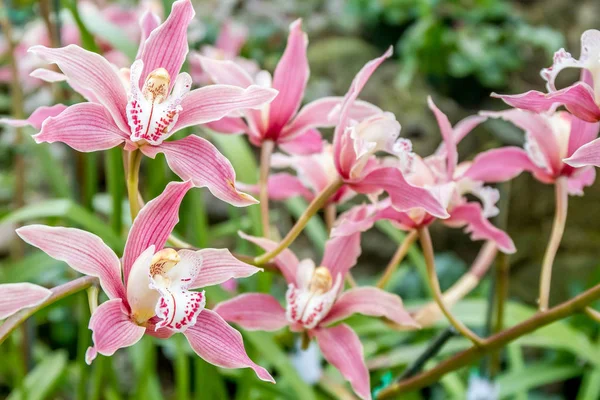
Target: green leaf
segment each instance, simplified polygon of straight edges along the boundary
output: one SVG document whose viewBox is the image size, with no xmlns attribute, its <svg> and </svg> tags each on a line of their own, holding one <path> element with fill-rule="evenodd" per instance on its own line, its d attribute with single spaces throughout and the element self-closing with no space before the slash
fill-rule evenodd
<svg viewBox="0 0 600 400">
<path fill-rule="evenodd" d="M 498 376 L 496 381 L 500 387 L 500 398 L 509 398 L 520 392 L 527 391 L 550 383 L 563 381 L 579 375 L 583 373 L 583 367 L 579 365 L 564 365 L 564 363 L 557 364 L 545 362 L 527 364 L 526 373 L 512 371 Z"/>
<path fill-rule="evenodd" d="M 125 54 L 130 60 L 134 60 L 136 56 L 138 48 L 138 43 L 132 42 L 128 37 L 125 30 L 109 21 L 105 18 L 97 10 L 87 9 L 82 9 L 79 13 L 82 22 L 90 33 L 97 37 L 107 42 L 115 49 Z"/>
<path fill-rule="evenodd" d="M 43 361 L 36 366 L 24 379 L 23 387 L 16 389 L 8 396 L 7 400 L 42 400 L 52 398 L 52 394 L 63 375 L 66 371 L 68 358 L 66 351 L 57 351 L 45 357 Z"/>
</svg>

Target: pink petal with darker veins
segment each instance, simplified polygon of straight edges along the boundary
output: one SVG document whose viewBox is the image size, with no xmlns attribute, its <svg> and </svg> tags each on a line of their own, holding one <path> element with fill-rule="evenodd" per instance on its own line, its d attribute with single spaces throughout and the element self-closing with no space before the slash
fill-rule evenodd
<svg viewBox="0 0 600 400">
<path fill-rule="evenodd" d="M 125 113 L 127 98 L 126 91 L 116 68 L 100 55 L 83 49 L 75 45 L 71 45 L 61 48 L 53 49 L 42 46 L 33 46 L 28 50 L 47 62 L 56 64 L 67 77 L 67 81 L 71 87 L 92 102 L 98 103 L 105 107 L 116 124 L 124 132 L 129 132 L 127 120 Z"/>
<path fill-rule="evenodd" d="M 110 298 L 125 298 L 125 292 L 121 277 L 121 266 L 117 255 L 97 236 L 85 231 L 73 228 L 55 227 L 40 225 L 29 225 L 16 230 L 17 234 L 26 242 L 40 249 L 53 258 L 65 262 L 73 269 L 83 274 L 98 277 L 102 288 Z"/>
<path fill-rule="evenodd" d="M 300 135 L 291 137 L 285 137 L 280 140 L 279 147 L 284 151 L 290 154 L 304 155 L 318 153 L 323 150 L 323 139 L 320 132 L 316 129 L 309 129 L 304 131 Z"/>
<path fill-rule="evenodd" d="M 578 150 L 579 148 L 595 139 L 598 135 L 600 127 L 600 123 L 592 123 L 586 122 L 574 116 L 570 116 L 571 127 L 568 146 L 567 157 L 572 156 L 574 152 Z"/>
<path fill-rule="evenodd" d="M 333 238 L 328 240 L 325 245 L 325 250 L 321 265 L 328 268 L 334 280 L 334 282 L 339 273 L 343 279 L 349 270 L 356 264 L 357 260 L 361 253 L 360 240 L 360 233 L 356 233 L 351 235 Z"/>
<path fill-rule="evenodd" d="M 67 78 L 64 74 L 51 70 L 43 68 L 38 68 L 30 73 L 30 76 L 34 78 L 40 79 L 46 82 L 52 83 L 57 82 L 62 82 L 67 80 Z"/>
<path fill-rule="evenodd" d="M 4 319 L 23 309 L 36 306 L 46 300 L 52 293 L 49 289 L 30 283 L 12 283 L 8 284 L 0 284 L 0 320 Z"/>
<path fill-rule="evenodd" d="M 210 85 L 197 89 L 193 90 L 184 97 L 181 103 L 182 110 L 176 123 L 173 128 L 173 132 L 189 126 L 197 125 L 217 121 L 233 112 L 245 109 L 257 109 L 273 100 L 277 94 L 276 90 L 253 85 L 245 89 L 239 87 L 227 85 Z"/>
<path fill-rule="evenodd" d="M 298 110 L 304 95 L 304 91 L 309 77 L 309 66 L 306 51 L 308 43 L 307 35 L 302 30 L 302 22 L 299 18 L 291 24 L 286 48 L 274 72 L 272 86 L 280 92 L 273 102 L 270 104 L 267 136 L 274 139 L 278 138 L 284 127 Z"/>
<path fill-rule="evenodd" d="M 423 188 L 412 186 L 405 180 L 400 170 L 390 167 L 376 169 L 360 179 L 360 180 L 349 183 L 351 188 L 360 193 L 366 194 L 378 192 L 382 189 L 388 193 L 391 199 L 392 205 L 399 211 L 407 211 L 413 208 L 421 208 L 438 218 L 448 218 L 448 213 L 437 198 L 429 191 Z"/>
<path fill-rule="evenodd" d="M 285 249 L 277 256 L 273 260 L 282 273 L 288 283 L 292 283 L 296 284 L 296 272 L 299 261 L 295 254 L 290 249 Z M 278 243 L 268 239 L 248 235 L 241 231 L 237 233 L 241 236 L 240 237 L 251 242 L 267 251 L 270 251 L 277 247 Z"/>
<path fill-rule="evenodd" d="M 322 325 L 328 325 L 344 319 L 356 313 L 377 317 L 384 317 L 402 326 L 417 328 L 420 326 L 417 323 L 404 308 L 402 301 L 399 296 L 387 292 L 381 289 L 373 287 L 361 287 L 351 289 L 343 292 L 337 300 L 327 316 L 321 322 Z"/>
<path fill-rule="evenodd" d="M 293 175 L 286 173 L 276 173 L 269 176 L 268 183 L 268 193 L 270 198 L 276 200 L 285 200 L 293 197 L 300 196 L 304 197 L 306 200 L 310 201 L 314 198 L 314 194 L 306 188 L 300 179 Z"/>
<path fill-rule="evenodd" d="M 61 104 L 57 104 L 53 106 L 42 106 L 38 108 L 31 114 L 29 118 L 22 120 L 13 119 L 7 118 L 0 118 L 0 122 L 8 125 L 16 127 L 20 127 L 31 126 L 38 130 L 40 130 L 43 122 L 50 117 L 56 117 L 66 109 L 68 107 L 62 104 Z"/>
<path fill-rule="evenodd" d="M 194 351 L 202 358 L 206 361 L 214 365 L 225 368 L 252 368 L 262 381 L 275 382 L 267 370 L 254 363 L 248 356 L 245 350 L 242 337 L 240 333 L 225 322 L 218 314 L 213 311 L 205 309 L 200 314 L 195 325 L 187 329 L 184 333 Z"/>
<path fill-rule="evenodd" d="M 582 146 L 576 151 L 569 158 L 562 160 L 567 164 L 573 167 L 593 166 L 600 167 L 600 139 L 596 139 Z"/>
<path fill-rule="evenodd" d="M 179 140 L 163 142 L 160 146 L 145 146 L 140 149 L 146 155 L 153 158 L 159 153 L 163 153 L 170 168 L 183 180 L 190 180 L 197 187 L 207 187 L 213 195 L 221 200 L 238 207 L 242 207 L 258 203 L 258 201 L 248 194 L 238 191 L 235 185 L 236 178 L 234 169 L 229 161 L 207 140 L 194 135 L 191 135 Z"/>
<path fill-rule="evenodd" d="M 246 293 L 220 303 L 214 308 L 214 312 L 218 313 L 222 318 L 228 322 L 237 324 L 247 330 L 256 330 L 273 331 L 281 329 L 289 324 L 285 314 L 285 310 L 273 296 L 267 294 L 257 293 Z"/>
<path fill-rule="evenodd" d="M 86 355 L 86 362 L 89 366 L 99 353 L 106 356 L 111 356 L 119 349 L 131 346 L 137 343 L 144 335 L 146 328 L 138 325 L 132 322 L 124 307 L 123 303 L 121 299 L 112 299 L 101 304 L 93 313 L 89 323 L 89 329 L 93 330 L 92 337 L 95 346 L 88 348 Z"/>
<path fill-rule="evenodd" d="M 179 209 L 181 202 L 187 191 L 193 187 L 191 181 L 186 182 L 171 182 L 159 196 L 149 202 L 142 208 L 131 227 L 125 247 L 123 257 L 123 271 L 124 279 L 126 284 L 132 267 L 136 259 L 147 249 L 153 244 L 157 251 L 162 249 L 173 229 L 179 220 Z"/>
<path fill-rule="evenodd" d="M 535 172 L 543 172 L 540 168 L 533 164 L 526 151 L 519 147 L 504 147 L 483 152 L 477 155 L 468 169 L 463 176 L 470 178 L 475 181 L 479 181 L 491 183 L 502 182 L 512 179 L 524 171 Z"/>
<path fill-rule="evenodd" d="M 153 71 L 158 68 L 163 68 L 167 70 L 171 78 L 171 88 L 175 78 L 178 75 L 187 55 L 188 50 L 187 29 L 195 14 L 193 7 L 190 0 L 179 0 L 173 3 L 171 11 L 166 21 L 161 25 L 152 31 L 150 35 L 143 45 L 143 49 L 140 58 L 144 63 L 144 68 L 141 75 L 143 80 Z"/>
<path fill-rule="evenodd" d="M 220 284 L 228 281 L 231 279 L 235 279 L 248 277 L 262 271 L 262 269 L 245 263 L 235 257 L 226 249 L 205 249 L 194 251 L 184 249 L 178 252 L 181 258 L 180 264 L 187 262 L 192 262 L 196 259 L 200 269 L 190 284 L 189 289 L 195 289 Z"/>
<path fill-rule="evenodd" d="M 219 120 L 207 123 L 206 126 L 210 129 L 216 132 L 224 134 L 239 134 L 246 133 L 249 129 L 243 119 L 239 117 L 225 117 Z"/>
<path fill-rule="evenodd" d="M 472 240 L 485 240 L 495 242 L 498 248 L 505 253 L 510 254 L 514 253 L 516 249 L 512 240 L 505 232 L 495 227 L 483 214 L 482 208 L 479 203 L 471 202 L 453 208 L 448 219 L 443 222 L 452 227 L 460 227 L 466 225 L 465 232 L 470 234 Z"/>
<path fill-rule="evenodd" d="M 254 81 L 247 71 L 233 61 L 229 60 L 220 60 L 208 57 L 198 54 L 194 54 L 192 58 L 199 62 L 204 72 L 205 72 L 209 75 L 211 80 L 218 84 L 237 86 L 242 88 L 246 88 L 254 84 Z"/>
<path fill-rule="evenodd" d="M 155 14 L 150 11 L 146 11 L 140 18 L 139 22 L 141 35 L 140 42 L 136 59 L 140 59 L 144 49 L 145 42 L 152 32 L 154 30 L 160 25 L 160 18 Z"/>
<path fill-rule="evenodd" d="M 57 116 L 45 119 L 39 133 L 33 136 L 37 143 L 48 143 L 61 142 L 78 151 L 87 152 L 106 150 L 118 146 L 129 139 L 127 135 L 117 127 L 104 106 L 93 103 L 78 103 L 67 108 Z"/>
<path fill-rule="evenodd" d="M 347 325 L 342 324 L 329 328 L 320 328 L 312 330 L 311 334 L 315 336 L 324 357 L 327 361 L 340 371 L 342 375 L 351 385 L 357 395 L 364 400 L 371 400 L 370 385 L 370 376 L 364 361 L 363 347 L 356 333 Z"/>
</svg>

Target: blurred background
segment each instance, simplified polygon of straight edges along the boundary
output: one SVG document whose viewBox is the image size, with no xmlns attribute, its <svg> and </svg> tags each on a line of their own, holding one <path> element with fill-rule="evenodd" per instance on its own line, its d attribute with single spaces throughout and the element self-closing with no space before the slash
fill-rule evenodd
<svg viewBox="0 0 600 400">
<path fill-rule="evenodd" d="M 395 55 L 374 74 L 361 97 L 394 114 L 402 125 L 402 136 L 411 139 L 416 152 L 426 156 L 436 149 L 442 137 L 425 101 L 429 94 L 454 123 L 481 110 L 505 109 L 503 102 L 489 97 L 490 93 L 519 93 L 544 87 L 538 71 L 550 65 L 553 53 L 563 46 L 577 57 L 581 32 L 598 26 L 600 3 L 595 0 L 426 0 L 195 1 L 196 20 L 189 32 L 191 48 L 198 50 L 215 43 L 224 20 L 247 28 L 247 38 L 240 53 L 271 72 L 284 49 L 289 23 L 301 16 L 310 41 L 308 51 L 311 74 L 305 102 L 327 95 L 343 95 L 360 66 L 394 45 Z M 272 367 L 282 384 L 271 388 L 244 372 L 219 370 L 196 359 L 183 373 L 177 372 L 192 361 L 185 344 L 173 339 L 157 346 L 150 340 L 87 368 L 81 365 L 82 355 L 89 343 L 87 300 L 81 294 L 37 315 L 25 328 L 0 347 L 0 398 L 22 399 L 63 398 L 187 398 L 176 390 L 186 383 L 196 398 L 352 398 L 339 377 L 329 368 L 315 390 L 305 383 L 293 365 L 310 370 L 319 368 L 293 357 L 295 339 L 289 334 L 243 334 L 252 356 Z M 17 242 L 14 232 L 16 225 L 38 221 L 93 230 L 116 249 L 123 248 L 123 233 L 129 223 L 126 212 L 114 213 L 116 207 L 126 208 L 123 185 L 111 187 L 105 176 L 123 174 L 108 160 L 119 160 L 120 152 L 81 155 L 60 144 L 34 145 L 31 128 L 0 130 L 0 282 L 30 281 L 52 287 L 73 277 L 65 266 Z M 589 351 L 600 352 L 596 327 L 583 317 L 576 317 L 510 347 L 501 358 L 502 372 L 496 375 L 501 398 L 597 399 L 600 388 L 600 368 L 589 366 Z M 119 50 L 111 61 L 128 65 L 121 55 L 135 54 L 139 35 L 134 24 L 141 6 L 139 2 L 27 1 L 3 0 L 1 15 L 10 22 L 21 66 L 32 63 L 30 71 L 38 67 L 25 51 L 30 46 L 76 43 L 106 55 Z M 511 183 L 499 185 L 502 197 L 497 225 L 508 230 L 519 251 L 510 258 L 510 306 L 507 311 L 507 326 L 516 323 L 534 307 L 540 264 L 551 227 L 554 210 L 554 190 L 523 174 Z M 555 264 L 551 303 L 569 298 L 599 281 L 598 257 L 600 189 L 597 185 L 587 188 L 585 197 L 572 197 L 565 235 Z M 236 239 L 236 230 L 253 231 L 259 210 L 231 208 L 198 189 L 186 198 L 177 232 L 197 246 L 226 247 L 248 255 L 257 250 Z M 417 333 L 399 333 L 381 323 L 355 318 L 353 323 L 363 338 L 374 387 L 383 384 L 417 357 L 440 326 Z M 10 70 L 5 25 L 0 43 L 0 115 L 28 116 L 37 106 L 80 101 L 63 85 L 43 84 L 21 73 L 18 86 Z M 466 272 L 483 242 L 472 243 L 465 233 L 435 225 L 432 230 L 442 288 L 447 288 Z M 363 253 L 353 274 L 361 284 L 374 282 L 397 248 L 398 233 L 383 223 L 363 236 Z M 470 134 L 459 146 L 461 160 L 470 160 L 477 152 L 502 145 L 523 145 L 523 132 L 501 121 L 488 121 Z M 422 278 L 421 257 L 415 249 L 387 288 L 401 295 L 407 304 L 417 305 L 429 299 Z M 256 151 L 243 139 L 205 133 L 232 161 L 242 182 L 253 183 L 257 179 Z M 439 384 L 410 398 L 466 398 L 468 376 L 491 374 L 485 363 L 450 375 Z M 492 283 L 487 279 L 455 311 L 460 318 L 485 328 L 485 312 Z M 155 197 L 173 177 L 160 157 L 142 162 L 142 186 L 145 198 Z M 326 233 L 321 221 L 314 220 L 307 232 L 291 246 L 302 257 L 320 258 Z M 280 233 L 286 233 L 305 205 L 299 198 L 272 205 Z M 239 290 L 268 290 L 273 280 L 281 296 L 285 288 L 278 277 L 267 275 L 242 282 Z M 171 1 L 143 2 L 161 15 Z M 455 339 L 446 349 L 449 353 L 465 347 L 466 343 Z M 224 299 L 231 295 L 217 288 L 207 298 Z M 559 84 L 577 78 L 568 70 L 560 75 Z M 586 333 L 586 346 L 573 344 L 582 339 L 576 328 Z M 127 9 L 134 19 L 115 17 Z M 121 201 L 112 202 L 110 194 L 118 193 Z"/>
</svg>

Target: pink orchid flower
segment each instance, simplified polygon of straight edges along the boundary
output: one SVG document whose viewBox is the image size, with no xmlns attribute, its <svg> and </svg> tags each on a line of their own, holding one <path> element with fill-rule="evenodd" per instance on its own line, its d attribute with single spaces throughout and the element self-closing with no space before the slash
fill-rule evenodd
<svg viewBox="0 0 600 400">
<path fill-rule="evenodd" d="M 288 248 L 273 260 L 288 283 L 285 309 L 276 298 L 268 294 L 250 293 L 243 294 L 217 305 L 215 311 L 227 321 L 235 323 L 248 330 L 258 330 L 273 331 L 288 326 L 293 332 L 305 332 L 309 338 L 316 338 L 322 353 L 326 360 L 339 370 L 342 375 L 349 381 L 357 395 L 363 399 L 371 399 L 370 390 L 370 377 L 364 361 L 362 344 L 354 331 L 346 324 L 331 326 L 355 313 L 378 317 L 384 317 L 400 325 L 412 328 L 419 327 L 404 308 L 401 299 L 397 296 L 377 288 L 363 287 L 343 291 L 344 278 L 350 268 L 354 266 L 360 253 L 360 236 L 356 234 L 347 237 L 331 239 L 326 244 L 325 252 L 321 265 L 317 267 L 311 259 L 300 260 Z M 246 239 L 268 251 L 277 246 L 277 243 L 263 238 L 253 237 L 241 234 Z"/>
<path fill-rule="evenodd" d="M 437 120 L 443 139 L 443 143 L 434 154 L 424 159 L 410 152 L 404 160 L 393 160 L 391 164 L 396 164 L 409 184 L 427 191 L 433 196 L 440 198 L 450 216 L 442 221 L 445 225 L 456 228 L 465 227 L 466 232 L 471 234 L 472 240 L 487 240 L 495 242 L 499 249 L 507 253 L 515 253 L 514 243 L 508 235 L 491 224 L 488 219 L 499 213 L 495 205 L 500 196 L 497 190 L 483 185 L 483 180 L 474 180 L 463 175 L 470 164 L 469 162 L 458 163 L 457 145 L 469 132 L 487 118 L 480 116 L 473 116 L 463 119 L 453 128 L 445 114 L 428 97 L 428 103 Z M 437 218 L 420 207 L 400 212 L 388 198 L 371 205 L 359 205 L 341 215 L 332 231 L 332 237 L 345 236 L 370 229 L 377 220 L 387 219 L 400 229 L 408 231 L 428 226 Z M 472 194 L 480 199 L 481 203 L 467 200 L 465 194 Z"/>
<path fill-rule="evenodd" d="M 125 150 L 138 150 L 152 158 L 163 152 L 171 169 L 184 180 L 190 180 L 198 187 L 206 186 L 218 198 L 236 206 L 246 206 L 257 202 L 254 198 L 237 190 L 235 186 L 235 173 L 229 161 L 207 140 L 194 135 L 173 141 L 165 140 L 183 128 L 218 120 L 236 110 L 260 107 L 275 98 L 276 90 L 254 86 L 243 88 L 227 85 L 212 85 L 190 91 L 191 79 L 187 73 L 179 73 L 188 51 L 186 30 L 195 13 L 189 0 L 179 0 L 173 3 L 172 12 L 162 25 L 155 27 L 156 18 L 147 12 L 142 20 L 143 36 L 147 38 L 141 46 L 138 59 L 132 65 L 127 86 L 116 68 L 99 55 L 72 45 L 57 50 L 35 45 L 30 50 L 48 62 L 57 64 L 66 77 L 68 84 L 90 101 L 71 106 L 43 122 L 40 133 L 34 136 L 37 142 L 62 142 L 79 151 L 88 152 L 108 149 L 125 143 Z"/>
<path fill-rule="evenodd" d="M 52 293 L 49 289 L 30 283 L 12 283 L 10 284 L 0 284 L 0 320 L 4 319 L 25 308 L 33 307 L 38 305 L 50 297 Z"/>
<path fill-rule="evenodd" d="M 564 105 L 569 111 L 582 120 L 589 122 L 595 122 L 600 121 L 600 30 L 586 30 L 581 37 L 581 50 L 579 59 L 574 58 L 562 48 L 554 54 L 554 65 L 541 71 L 542 78 L 546 81 L 548 93 L 532 91 L 517 95 L 492 95 L 502 99 L 511 106 L 539 113 L 554 109 L 558 105 Z M 555 80 L 560 71 L 566 68 L 577 68 L 582 69 L 582 80 L 561 90 L 556 90 Z"/>
<path fill-rule="evenodd" d="M 583 163 L 578 163 L 577 159 L 583 154 L 593 148 L 600 124 L 586 122 L 566 112 L 556 112 L 552 114 L 539 114 L 529 111 L 513 109 L 500 112 L 490 112 L 484 114 L 492 117 L 501 118 L 510 122 L 525 131 L 525 149 L 513 146 L 490 150 L 477 155 L 464 175 L 474 180 L 489 182 L 500 182 L 510 180 L 524 171 L 528 171 L 538 180 L 543 183 L 552 184 L 560 177 L 566 177 L 568 193 L 572 195 L 583 195 L 583 188 L 591 185 L 595 179 L 595 172 L 594 168 Z M 563 160 L 569 156 L 573 166 L 566 164 Z"/>
<path fill-rule="evenodd" d="M 163 338 L 167 338 L 178 332 L 183 333 L 196 353 L 209 363 L 226 368 L 252 368 L 261 380 L 274 381 L 268 372 L 253 362 L 246 354 L 241 335 L 213 311 L 205 309 L 205 293 L 193 290 L 222 283 L 231 278 L 240 278 L 252 275 L 261 270 L 237 260 L 226 249 L 176 250 L 163 247 L 178 220 L 179 206 L 184 196 L 194 184 L 187 182 L 171 182 L 161 195 L 147 203 L 141 211 L 131 227 L 121 263 L 115 253 L 97 236 L 79 229 L 33 225 L 20 228 L 16 231 L 22 239 L 56 259 L 66 262 L 73 269 L 84 274 L 97 277 L 109 300 L 103 303 L 94 311 L 89 323 L 94 344 L 86 353 L 86 362 L 91 363 L 98 353 L 111 357 L 118 349 L 136 344 L 145 334 Z"/>
<path fill-rule="evenodd" d="M 264 106 L 259 110 L 250 110 L 244 113 L 244 117 L 230 116 L 209 124 L 210 128 L 218 132 L 232 134 L 247 133 L 252 144 L 260 147 L 265 140 L 273 141 L 284 151 L 295 154 L 308 154 L 322 151 L 322 137 L 316 127 L 334 127 L 335 119 L 331 118 L 332 111 L 339 107 L 342 99 L 338 97 L 326 97 L 307 104 L 299 110 L 304 94 L 310 72 L 306 53 L 308 42 L 307 36 L 302 30 L 300 18 L 291 24 L 286 48 L 275 69 L 273 77 L 266 71 L 261 71 L 253 75 L 247 72 L 243 65 L 233 61 L 216 59 L 200 55 L 195 56 L 202 68 L 214 82 L 233 85 L 245 88 L 253 84 L 277 89 L 280 93 L 273 102 Z M 364 102 L 356 102 L 353 111 L 359 113 L 378 108 Z"/>
</svg>

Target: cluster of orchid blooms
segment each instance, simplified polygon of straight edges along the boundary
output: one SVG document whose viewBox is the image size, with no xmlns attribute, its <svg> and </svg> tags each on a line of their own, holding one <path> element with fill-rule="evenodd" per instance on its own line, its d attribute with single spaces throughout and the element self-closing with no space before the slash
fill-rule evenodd
<svg viewBox="0 0 600 400">
<path fill-rule="evenodd" d="M 308 41 L 299 19 L 291 25 L 286 48 L 272 76 L 238 54 L 245 36 L 226 24 L 217 45 L 189 56 L 192 75 L 180 71 L 188 55 L 187 31 L 195 13 L 189 0 L 177 0 L 164 23 L 149 10 L 139 17 L 140 48 L 131 67 L 120 69 L 109 59 L 73 44 L 58 49 L 36 44 L 27 50 L 43 62 L 56 65 L 58 69 L 36 68 L 30 75 L 48 82 L 65 81 L 87 101 L 68 106 L 60 104 L 39 108 L 26 120 L 2 120 L 14 126 L 30 125 L 40 131 L 34 137 L 38 143 L 62 142 L 80 152 L 100 151 L 119 146 L 127 153 L 129 192 L 133 221 L 121 259 L 97 236 L 79 229 L 33 225 L 18 228 L 20 238 L 85 275 L 96 277 L 108 299 L 95 309 L 89 323 L 94 343 L 85 356 L 88 364 L 99 354 L 110 356 L 119 349 L 135 344 L 146 334 L 164 339 L 182 332 L 196 353 L 211 364 L 227 368 L 252 368 L 260 379 L 275 382 L 270 374 L 247 356 L 241 335 L 228 322 L 248 330 L 274 331 L 287 327 L 308 341 L 315 338 L 325 359 L 339 370 L 360 398 L 371 399 L 371 384 L 358 335 L 347 325 L 339 322 L 355 313 L 384 318 L 405 329 L 418 329 L 426 320 L 405 310 L 400 298 L 377 287 L 356 287 L 345 290 L 345 281 L 361 252 L 360 235 L 384 218 L 403 231 L 418 233 L 427 252 L 427 227 L 438 219 L 448 227 L 463 228 L 475 240 L 486 240 L 488 250 L 513 253 L 516 249 L 510 237 L 488 220 L 498 214 L 499 192 L 486 184 L 507 181 L 526 170 L 542 183 L 555 184 L 566 215 L 566 196 L 581 194 L 595 179 L 594 166 L 600 166 L 600 139 L 596 139 L 600 118 L 600 31 L 584 32 L 579 61 L 563 50 L 556 53 L 553 67 L 541 71 L 549 93 L 531 91 L 522 95 L 498 96 L 515 108 L 468 117 L 453 126 L 430 97 L 427 101 L 441 131 L 442 143 L 434 153 L 424 158 L 412 152 L 410 140 L 399 138 L 400 126 L 394 115 L 357 98 L 371 75 L 392 54 L 391 49 L 368 63 L 357 73 L 345 97 L 326 97 L 301 106 L 310 71 L 306 53 Z M 277 242 L 268 237 L 240 236 L 267 251 L 250 266 L 224 249 L 165 248 L 178 219 L 179 207 L 186 193 L 194 187 L 207 187 L 216 198 L 240 207 L 258 203 L 250 193 L 259 194 L 263 203 L 302 195 L 311 204 L 284 240 Z M 222 134 L 246 134 L 253 145 L 267 150 L 267 168 L 294 170 L 270 174 L 257 185 L 238 184 L 232 164 L 207 140 L 191 133 L 179 140 L 167 140 L 178 131 L 200 124 Z M 207 309 L 205 292 L 198 289 L 253 275 L 269 260 L 275 264 L 289 285 L 284 302 L 268 294 L 245 293 Z M 366 194 L 369 201 L 352 207 L 335 219 L 322 261 L 299 260 L 288 247 L 311 216 L 323 208 L 332 210 L 359 194 Z M 508 147 L 490 150 L 459 164 L 457 145 L 469 132 L 488 118 L 502 118 L 522 129 L 526 136 L 524 148 Z M 136 187 L 141 154 L 153 158 L 162 152 L 170 168 L 183 181 L 169 183 L 161 195 L 142 206 Z M 0 285 L 0 318 L 6 318 L 22 309 L 43 304 L 54 292 L 29 283 Z M 583 68 L 582 81 L 559 91 L 554 87 L 555 76 L 566 67 Z M 318 128 L 334 127 L 333 143 L 323 140 Z M 443 297 L 437 296 L 438 305 L 451 318 Z M 551 267 L 557 243 L 544 260 Z M 563 235 L 559 225 L 553 233 L 554 243 Z M 282 152 L 269 154 L 276 145 Z M 568 111 L 555 111 L 563 104 Z"/>
</svg>

